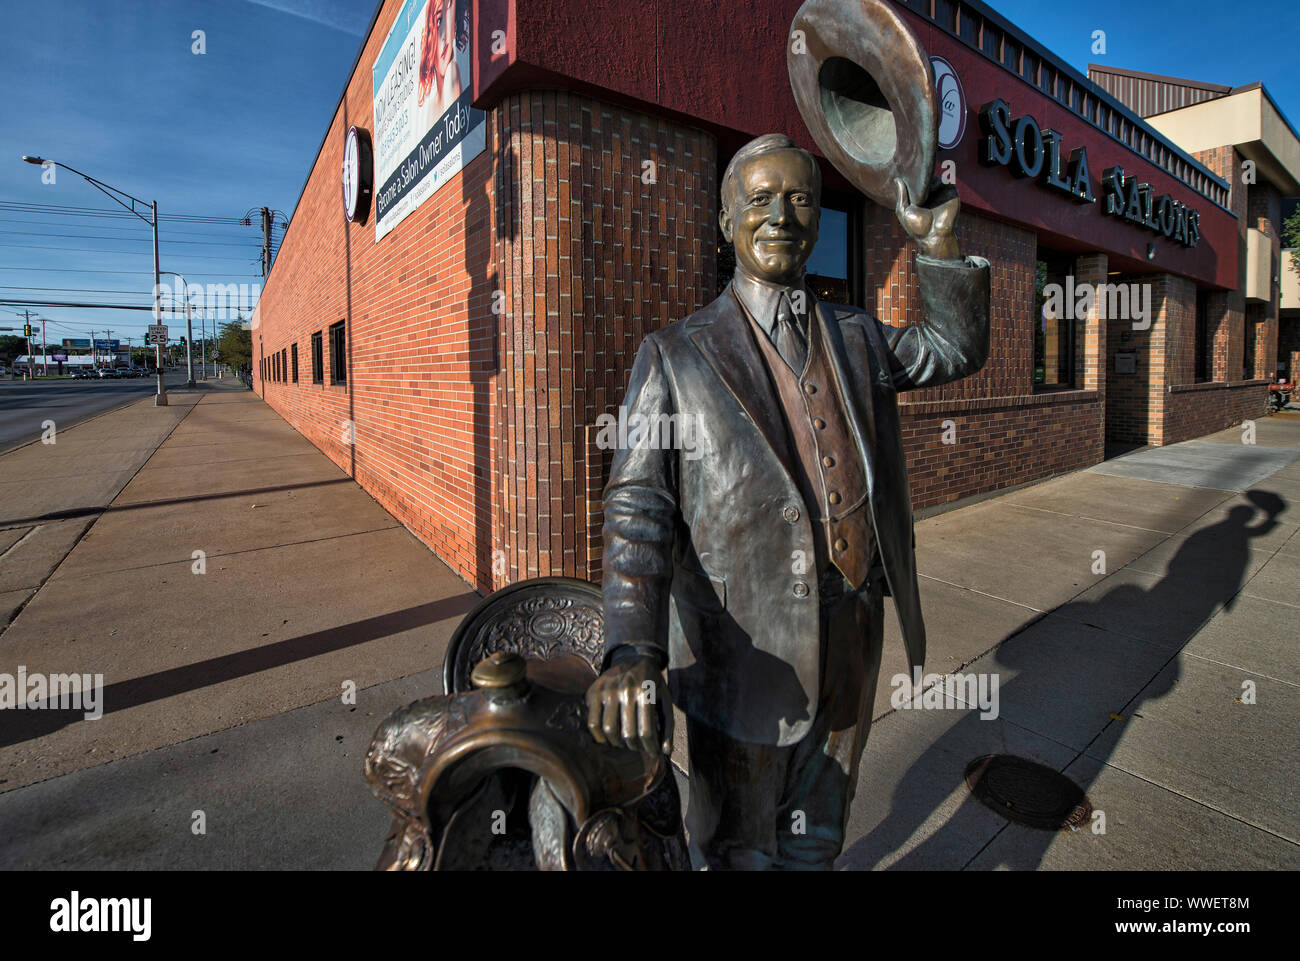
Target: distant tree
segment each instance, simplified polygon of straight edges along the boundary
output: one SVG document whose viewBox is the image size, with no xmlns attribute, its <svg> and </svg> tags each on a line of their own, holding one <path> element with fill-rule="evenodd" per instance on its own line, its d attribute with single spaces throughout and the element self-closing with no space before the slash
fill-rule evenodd
<svg viewBox="0 0 1300 961">
<path fill-rule="evenodd" d="M 216 341 L 216 355 L 220 363 L 227 365 L 236 370 L 252 365 L 252 343 L 251 330 L 245 329 L 242 319 L 224 322 L 219 329 Z"/>
<path fill-rule="evenodd" d="M 12 335 L 0 335 L 0 361 L 10 363 L 19 356 L 27 354 L 27 342 L 24 337 Z"/>
<path fill-rule="evenodd" d="M 1291 270 L 1300 273 L 1300 243 L 1300 205 L 1298 205 L 1291 215 L 1283 221 L 1281 232 L 1281 243 L 1283 248 L 1290 248 L 1291 252 L 1289 256 L 1289 266 Z"/>
</svg>

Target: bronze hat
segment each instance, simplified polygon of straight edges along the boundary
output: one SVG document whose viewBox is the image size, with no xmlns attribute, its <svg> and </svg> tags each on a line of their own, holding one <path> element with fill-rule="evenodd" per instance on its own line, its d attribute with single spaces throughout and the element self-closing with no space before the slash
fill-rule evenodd
<svg viewBox="0 0 1300 961">
<path fill-rule="evenodd" d="M 794 96 L 808 129 L 826 158 L 852 183 L 877 202 L 893 210 L 896 203 L 894 178 L 901 178 L 908 187 L 913 204 L 925 200 L 936 159 L 938 114 L 933 74 L 927 54 L 900 14 L 885 0 L 806 0 L 794 17 L 786 55 Z"/>
</svg>

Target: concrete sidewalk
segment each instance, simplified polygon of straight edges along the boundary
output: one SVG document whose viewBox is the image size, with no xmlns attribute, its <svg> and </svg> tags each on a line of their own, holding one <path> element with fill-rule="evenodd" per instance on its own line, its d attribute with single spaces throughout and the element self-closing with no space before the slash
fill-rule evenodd
<svg viewBox="0 0 1300 961">
<path fill-rule="evenodd" d="M 77 515 L 65 523 L 91 526 L 0 635 L 0 671 L 103 673 L 105 713 L 98 721 L 83 721 L 79 712 L 5 711 L 0 717 L 0 792 L 17 788 L 332 699 L 337 706 L 345 681 L 363 688 L 438 666 L 449 634 L 478 596 L 334 465 L 241 384 L 219 382 L 187 396 L 174 391 L 170 408 L 152 408 L 150 400 L 99 419 L 96 435 L 146 437 L 156 448 L 139 469 L 108 464 L 91 495 L 78 486 L 82 453 L 66 438 L 53 447 L 22 449 L 24 485 L 45 484 L 45 500 L 20 507 L 11 521 L 37 525 L 62 512 Z M 0 828 L 8 839 L 27 834 Z M 160 447 L 153 436 L 167 431 Z"/>
<path fill-rule="evenodd" d="M 916 543 L 932 651 L 927 671 L 987 674 L 999 678 L 998 717 L 984 721 L 974 709 L 900 710 L 891 706 L 891 677 L 907 673 L 892 613 L 872 728 L 842 868 L 1243 868 L 1300 866 L 1300 800 L 1296 794 L 1300 683 L 1295 654 L 1300 582 L 1300 418 L 1260 420 L 1256 445 L 1246 450 L 1239 431 L 1131 456 L 918 522 Z M 34 712 L 0 718 L 0 867 L 368 868 L 378 854 L 389 818 L 362 781 L 360 762 L 379 719 L 409 701 L 438 691 L 445 642 L 476 595 L 342 473 L 250 392 L 214 389 L 201 395 L 102 512 L 0 637 L 0 670 L 104 672 L 107 712 L 98 722 Z M 1017 827 L 969 797 L 962 774 L 971 758 L 1004 751 L 1064 770 L 1106 814 L 1106 832 L 1048 833 Z M 350 679 L 360 689 L 355 707 L 341 703 L 340 686 Z M 194 550 L 206 551 L 206 574 L 192 574 Z M 195 811 L 204 812 L 207 834 L 191 832 Z M 1255 704 L 1242 703 L 1245 680 L 1255 683 Z M 1210 475 L 1222 488 L 1187 486 Z"/>
</svg>

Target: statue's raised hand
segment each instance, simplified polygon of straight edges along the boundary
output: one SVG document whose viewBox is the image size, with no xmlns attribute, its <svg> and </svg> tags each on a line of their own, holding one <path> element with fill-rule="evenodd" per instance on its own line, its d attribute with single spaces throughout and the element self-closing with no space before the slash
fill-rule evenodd
<svg viewBox="0 0 1300 961">
<path fill-rule="evenodd" d="M 960 207 L 960 201 L 955 187 L 937 182 L 932 186 L 927 205 L 916 205 L 911 202 L 910 191 L 901 178 L 895 178 L 896 214 L 905 231 L 918 245 L 922 253 L 940 259 L 957 259 L 961 255 L 953 232 Z"/>
</svg>

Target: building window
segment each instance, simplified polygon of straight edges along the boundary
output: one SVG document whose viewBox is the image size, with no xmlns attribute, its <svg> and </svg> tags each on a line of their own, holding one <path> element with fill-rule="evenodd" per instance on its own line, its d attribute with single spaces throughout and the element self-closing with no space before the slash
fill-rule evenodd
<svg viewBox="0 0 1300 961">
<path fill-rule="evenodd" d="M 319 331 L 311 334 L 312 370 L 312 383 L 317 384 L 323 384 L 322 335 Z"/>
<path fill-rule="evenodd" d="M 281 367 L 281 375 L 282 381 L 287 382 L 289 378 L 288 359 L 288 353 L 287 348 L 282 348 L 280 353 Z"/>
<path fill-rule="evenodd" d="M 329 327 L 330 371 L 332 384 L 341 385 L 346 383 L 346 376 L 345 333 L 344 322 L 341 321 Z"/>
<path fill-rule="evenodd" d="M 1199 383 L 1213 380 L 1212 359 L 1212 333 L 1210 319 L 1210 292 L 1203 290 L 1197 290 L 1196 321 L 1194 339 L 1194 382 Z"/>
<path fill-rule="evenodd" d="M 1242 376 L 1244 380 L 1251 380 L 1262 375 L 1256 364 L 1256 355 L 1258 339 L 1257 334 L 1261 311 L 1255 308 L 1255 305 L 1248 305 L 1246 312 L 1243 335 L 1243 357 Z"/>
<path fill-rule="evenodd" d="M 291 370 L 292 382 L 296 384 L 299 378 L 298 367 L 298 346 L 296 342 L 291 345 Z"/>
<path fill-rule="evenodd" d="M 1075 372 L 1076 320 L 1073 315 L 1076 303 L 1067 302 L 1066 293 L 1075 287 L 1066 280 L 1074 271 L 1074 255 L 1048 249 L 1040 246 L 1038 250 L 1035 277 L 1034 352 L 1033 386 L 1036 391 L 1075 388 Z"/>
<path fill-rule="evenodd" d="M 864 303 L 863 292 L 861 237 L 863 227 L 861 219 L 862 202 L 834 196 L 823 197 L 818 241 L 806 267 L 806 283 L 818 300 L 861 307 Z"/>
</svg>

